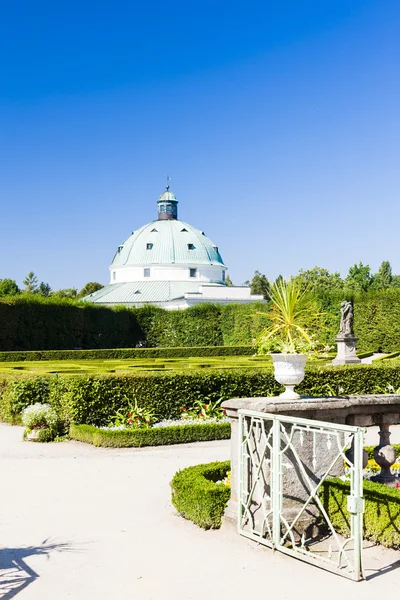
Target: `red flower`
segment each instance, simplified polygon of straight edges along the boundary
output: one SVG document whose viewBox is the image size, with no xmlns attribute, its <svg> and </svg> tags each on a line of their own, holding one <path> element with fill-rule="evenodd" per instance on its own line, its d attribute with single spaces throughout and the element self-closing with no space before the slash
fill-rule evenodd
<svg viewBox="0 0 400 600">
<path fill-rule="evenodd" d="M 208 405 L 206 404 L 202 407 L 205 409 L 209 408 L 208 407 Z"/>
<path fill-rule="evenodd" d="M 183 406 L 181 410 L 183 411 L 186 411 L 186 408 L 184 407 Z"/>
<path fill-rule="evenodd" d="M 396 482 L 396 488 L 399 489 L 400 487 L 400 483 L 398 482 Z"/>
<path fill-rule="evenodd" d="M 129 419 L 128 422 L 128 424 L 132 424 L 133 423 L 132 419 Z"/>
<path fill-rule="evenodd" d="M 132 413 L 129 413 L 129 417 L 132 417 L 133 416 Z"/>
<path fill-rule="evenodd" d="M 202 414 L 200 414 L 200 417 L 203 418 L 205 416 Z"/>
</svg>

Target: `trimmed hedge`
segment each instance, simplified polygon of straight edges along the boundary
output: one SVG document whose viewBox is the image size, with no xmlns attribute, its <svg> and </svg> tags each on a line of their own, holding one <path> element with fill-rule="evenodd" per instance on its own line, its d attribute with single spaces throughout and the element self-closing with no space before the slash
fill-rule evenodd
<svg viewBox="0 0 400 600">
<path fill-rule="evenodd" d="M 79 425 L 71 424 L 69 438 L 79 441 L 92 444 L 98 447 L 113 447 L 115 448 L 153 446 L 178 444 L 202 441 L 229 439 L 231 430 L 230 423 L 225 422 L 221 423 L 216 422 L 192 425 L 185 424 L 176 426 L 143 429 L 121 430 L 103 430 L 90 425 Z"/>
<path fill-rule="evenodd" d="M 191 307 L 183 311 L 168 311 L 162 308 L 148 305 L 140 308 L 107 307 L 64 299 L 46 298 L 30 294 L 19 295 L 0 299 L 0 350 L 40 350 L 84 348 L 89 349 L 142 346 L 153 347 L 248 345 L 268 323 L 269 305 L 265 303 L 215 305 L 207 303 Z M 357 348 L 360 352 L 373 350 L 388 353 L 398 351 L 400 344 L 400 289 L 389 289 L 354 295 L 354 331 L 359 340 Z M 324 329 L 318 334 L 323 343 L 332 344 L 339 329 L 340 317 L 340 303 L 343 299 L 343 292 L 316 296 L 316 301 L 324 314 Z M 309 325 L 312 331 L 314 318 L 311 313 Z"/>
<path fill-rule="evenodd" d="M 364 480 L 363 492 L 365 503 L 363 534 L 364 538 L 391 548 L 400 548 L 400 490 L 366 480 Z M 350 492 L 350 483 L 337 478 L 324 481 L 320 494 L 326 511 L 335 529 L 344 536 L 348 536 L 350 532 L 350 515 L 347 510 L 347 498 Z"/>
<path fill-rule="evenodd" d="M 120 359 L 174 358 L 199 357 L 240 356 L 250 356 L 254 354 L 255 350 L 253 346 L 198 346 L 196 347 L 145 348 L 124 348 L 108 349 L 86 350 L 54 350 L 32 351 L 20 351 L 0 352 L 0 362 L 48 361 L 63 360 L 95 360 Z"/>
<path fill-rule="evenodd" d="M 129 406 L 135 398 L 139 406 L 153 409 L 159 419 L 180 418 L 182 405 L 190 409 L 197 400 L 214 401 L 221 398 L 277 396 L 282 390 L 282 386 L 275 381 L 272 368 L 240 370 L 218 370 L 204 369 L 200 371 L 177 372 L 97 375 L 54 377 L 21 376 L 0 381 L 0 418 L 14 423 L 23 409 L 30 404 L 37 402 L 48 402 L 60 411 L 62 417 L 72 423 L 105 426 L 119 409 L 128 412 Z M 334 367 L 311 366 L 307 369 L 304 382 L 296 388 L 303 396 L 330 396 L 365 393 L 376 393 L 390 385 L 400 388 L 400 366 L 386 365 L 382 366 L 366 365 L 353 365 Z"/>
<path fill-rule="evenodd" d="M 221 519 L 230 496 L 230 488 L 222 483 L 217 483 L 225 478 L 230 468 L 230 461 L 217 462 L 189 467 L 177 472 L 174 476 L 171 483 L 172 493 L 172 503 L 179 513 L 186 518 L 191 520 L 204 529 L 217 528 L 221 527 Z"/>
</svg>

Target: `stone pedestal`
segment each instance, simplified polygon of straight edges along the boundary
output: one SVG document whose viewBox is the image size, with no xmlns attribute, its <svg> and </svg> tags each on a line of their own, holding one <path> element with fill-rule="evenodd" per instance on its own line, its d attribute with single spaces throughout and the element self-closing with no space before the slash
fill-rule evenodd
<svg viewBox="0 0 400 600">
<path fill-rule="evenodd" d="M 356 342 L 359 340 L 354 335 L 350 334 L 346 334 L 342 336 L 338 336 L 335 340 L 337 343 L 337 356 L 332 362 L 333 365 L 354 364 L 360 363 L 361 361 L 356 354 Z"/>
</svg>

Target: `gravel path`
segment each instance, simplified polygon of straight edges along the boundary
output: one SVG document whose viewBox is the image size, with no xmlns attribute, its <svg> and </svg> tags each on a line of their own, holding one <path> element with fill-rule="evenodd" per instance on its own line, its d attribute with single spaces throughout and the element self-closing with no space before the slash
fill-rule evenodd
<svg viewBox="0 0 400 600">
<path fill-rule="evenodd" d="M 147 449 L 99 449 L 75 442 L 44 444 L 22 443 L 22 428 L 0 424 L 1 483 L 0 508 L 0 598 L 8 600 L 16 596 L 22 600 L 111 600 L 222 600 L 226 598 L 241 599 L 251 597 L 337 599 L 339 593 L 355 599 L 375 599 L 382 594 L 395 596 L 400 590 L 400 554 L 378 548 L 368 552 L 368 581 L 357 584 L 259 546 L 238 536 L 232 527 L 225 526 L 219 531 L 204 531 L 178 516 L 171 505 L 169 483 L 176 470 L 192 464 L 228 459 L 229 443 L 224 441 Z"/>
</svg>

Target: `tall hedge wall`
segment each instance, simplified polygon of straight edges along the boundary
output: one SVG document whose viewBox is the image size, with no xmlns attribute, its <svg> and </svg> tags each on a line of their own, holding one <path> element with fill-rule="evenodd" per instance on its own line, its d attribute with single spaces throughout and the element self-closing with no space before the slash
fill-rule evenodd
<svg viewBox="0 0 400 600">
<path fill-rule="evenodd" d="M 37 350 L 67 350 L 77 348 L 90 349 L 134 347 L 138 346 L 157 347 L 177 347 L 236 345 L 249 345 L 268 322 L 268 303 L 214 305 L 204 304 L 181 311 L 167 311 L 161 308 L 148 306 L 137 309 L 103 307 L 80 302 L 45 299 L 35 296 L 21 295 L 13 298 L 0 299 L 0 351 Z M 354 332 L 359 339 L 358 346 L 359 351 L 372 351 L 393 352 L 400 349 L 400 289 L 390 289 L 354 297 Z M 323 343 L 332 344 L 339 328 L 341 294 L 318 297 L 318 302 L 324 314 L 325 327 L 321 335 Z"/>
</svg>

